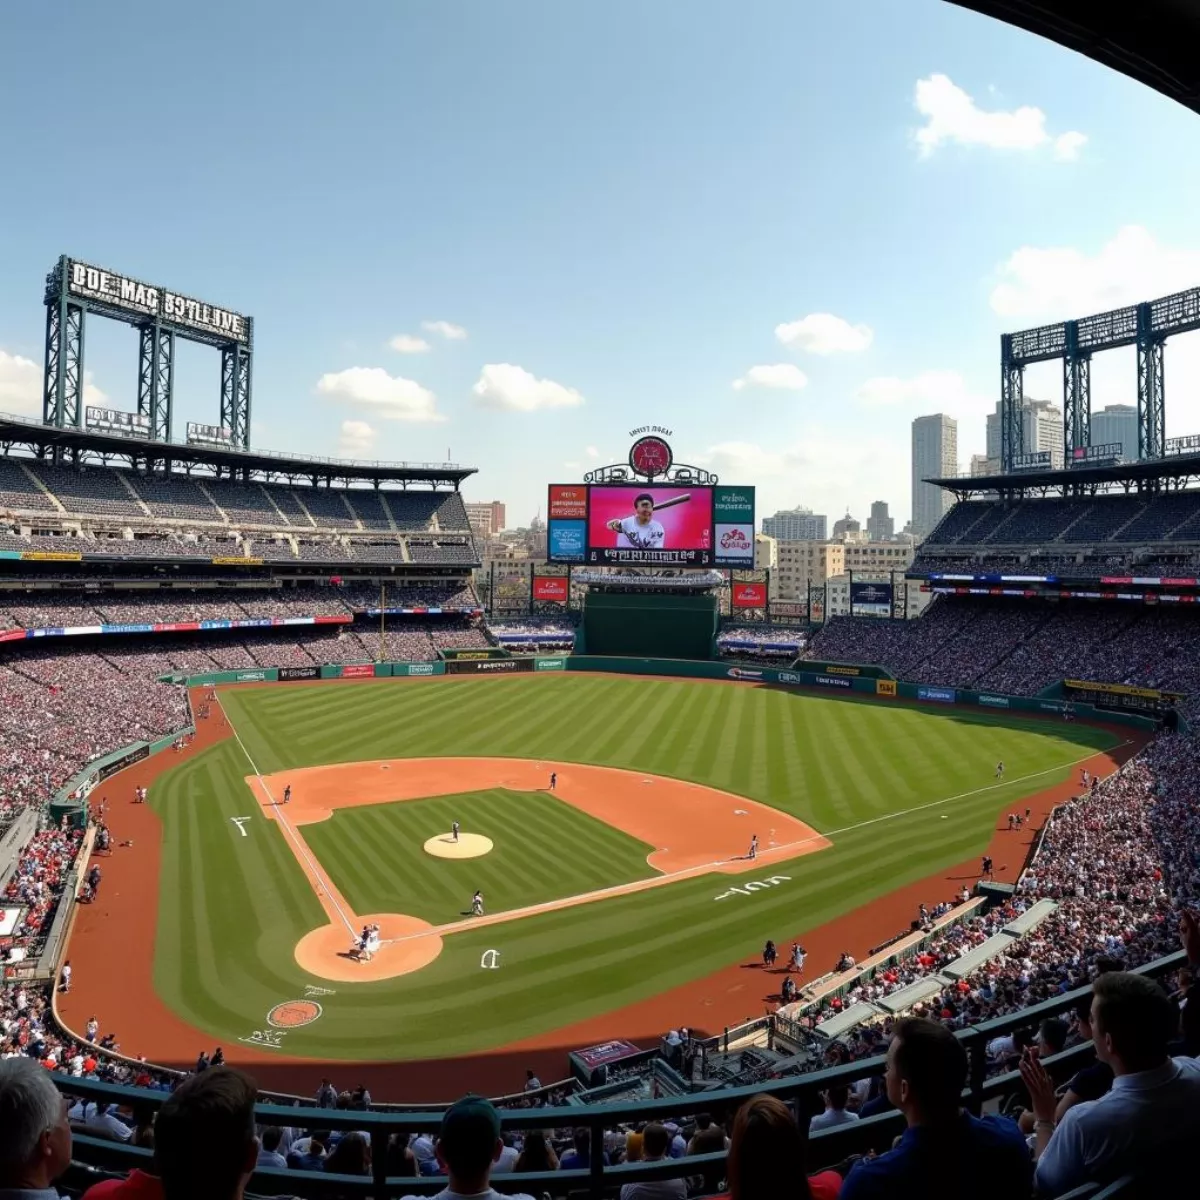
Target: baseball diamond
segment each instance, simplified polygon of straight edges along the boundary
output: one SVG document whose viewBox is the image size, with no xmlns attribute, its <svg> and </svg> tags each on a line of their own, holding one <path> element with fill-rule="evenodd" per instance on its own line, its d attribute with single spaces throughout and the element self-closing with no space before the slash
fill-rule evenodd
<svg viewBox="0 0 1200 1200">
<path fill-rule="evenodd" d="M 706 1030 L 761 1012 L 776 981 L 731 982 L 723 971 L 766 938 L 809 941 L 831 922 L 983 852 L 1004 809 L 1046 803 L 1084 764 L 1106 774 L 1123 738 L 1106 728 L 974 710 L 945 713 L 766 686 L 574 673 L 223 688 L 181 760 L 153 759 L 139 770 L 155 778 L 138 832 L 139 854 L 113 861 L 110 909 L 125 920 L 128 959 L 118 968 L 106 951 L 107 923 L 90 907 L 80 912 L 69 950 L 81 983 L 58 1003 L 63 1020 L 74 1026 L 91 1010 L 138 1012 L 136 1051 L 158 1062 L 187 1062 L 193 1046 L 212 1039 L 281 1087 L 304 1060 L 386 1063 L 387 1078 L 420 1099 L 424 1065 L 438 1060 L 436 1099 L 455 1086 L 455 1061 L 475 1080 L 503 1051 L 562 1052 L 586 1029 L 640 1038 L 678 1021 Z M 493 843 L 481 858 L 439 859 L 425 853 L 428 839 L 450 839 L 454 824 Z M 293 1003 L 310 989 L 329 989 L 316 1014 L 299 1020 Z M 363 924 L 379 924 L 377 947 L 365 962 L 353 951 Z M 481 959 L 494 950 L 497 969 L 481 971 Z M 907 919 L 899 899 L 890 926 Z"/>
</svg>

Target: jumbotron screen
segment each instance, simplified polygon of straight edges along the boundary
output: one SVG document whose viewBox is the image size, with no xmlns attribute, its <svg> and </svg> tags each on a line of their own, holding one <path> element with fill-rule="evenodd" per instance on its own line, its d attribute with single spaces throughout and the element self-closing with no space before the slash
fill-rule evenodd
<svg viewBox="0 0 1200 1200">
<path fill-rule="evenodd" d="M 698 486 L 687 483 L 631 484 L 550 485 L 548 509 L 548 555 L 549 561 L 595 565 L 652 565 L 749 567 L 753 565 L 754 489 L 723 486 Z"/>
</svg>

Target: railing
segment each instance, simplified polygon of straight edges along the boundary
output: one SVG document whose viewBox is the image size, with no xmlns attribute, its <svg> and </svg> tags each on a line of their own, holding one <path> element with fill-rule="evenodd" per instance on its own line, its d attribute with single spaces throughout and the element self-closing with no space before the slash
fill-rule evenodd
<svg viewBox="0 0 1200 1200">
<path fill-rule="evenodd" d="M 802 1129 L 806 1127 L 820 1089 L 883 1075 L 885 1060 L 881 1056 L 781 1081 L 630 1103 L 499 1111 L 503 1130 L 588 1128 L 594 1151 L 590 1169 L 530 1174 L 504 1174 L 493 1181 L 504 1189 L 558 1195 L 581 1192 L 596 1200 L 627 1183 L 699 1175 L 723 1165 L 724 1153 L 691 1156 L 659 1162 L 605 1166 L 601 1155 L 605 1131 L 626 1122 L 677 1119 L 720 1107 L 731 1110 L 752 1096 L 766 1092 L 790 1102 Z M 257 1110 L 259 1125 L 295 1125 L 299 1116 L 303 1128 L 366 1133 L 371 1139 L 373 1175 L 360 1177 L 296 1171 L 257 1170 L 248 1190 L 260 1194 L 323 1195 L 334 1189 L 340 1196 L 384 1200 L 404 1194 L 433 1194 L 446 1186 L 445 1176 L 387 1177 L 386 1169 L 389 1136 L 436 1131 L 434 1114 L 330 1111 L 260 1103 Z M 1091 989 L 1084 988 L 957 1033 L 969 1057 L 969 1078 L 962 1103 L 977 1115 L 985 1105 L 1021 1090 L 1019 1072 L 988 1077 L 987 1043 L 994 1038 L 1067 1011 Z M 809 1171 L 833 1164 L 854 1153 L 885 1147 L 904 1127 L 903 1115 L 894 1111 L 815 1133 L 809 1141 Z M 51 1078 L 63 1093 L 98 1101 L 156 1110 L 165 1098 L 164 1093 L 103 1083 L 52 1072 Z M 79 1134 L 74 1143 L 86 1161 L 115 1171 L 148 1164 L 150 1152 Z M 1139 968 L 1137 973 L 1156 978 L 1185 964 L 1184 954 L 1177 953 Z M 1091 1047 L 1082 1044 L 1046 1060 L 1050 1064 L 1082 1065 L 1091 1057 Z M 1107 1188 L 1100 1193 L 1085 1191 L 1081 1195 L 1118 1196 Z"/>
</svg>

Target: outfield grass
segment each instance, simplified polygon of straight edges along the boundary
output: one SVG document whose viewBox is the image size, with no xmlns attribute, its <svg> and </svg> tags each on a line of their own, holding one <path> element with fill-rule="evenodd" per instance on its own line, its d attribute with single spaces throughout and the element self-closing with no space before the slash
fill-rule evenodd
<svg viewBox="0 0 1200 1200">
<path fill-rule="evenodd" d="M 763 870 L 792 877 L 773 889 L 714 906 L 725 882 L 710 877 L 449 936 L 438 961 L 414 975 L 375 984 L 339 984 L 318 1022 L 287 1034 L 288 1053 L 346 1059 L 437 1057 L 485 1050 L 646 997 L 756 953 L 766 936 L 782 941 L 984 849 L 998 813 L 1069 776 L 1074 764 L 1116 740 L 1092 727 L 706 683 L 579 674 L 249 689 L 221 695 L 254 766 L 236 741 L 225 742 L 170 772 L 150 793 L 166 827 L 155 979 L 161 997 L 186 1020 L 222 1040 L 248 1035 L 275 1003 L 300 995 L 312 979 L 296 966 L 292 953 L 297 939 L 325 919 L 277 824 L 253 819 L 242 839 L 229 819 L 257 811 L 244 776 L 326 763 L 413 756 L 514 756 L 618 766 L 694 780 L 785 809 L 833 839 L 832 849 Z M 589 890 L 597 868 L 611 871 L 606 883 L 630 878 L 632 847 L 617 853 L 546 837 L 544 821 L 524 822 L 521 859 L 560 860 L 569 891 Z M 340 878 L 338 822 L 371 809 L 341 811 L 327 826 L 305 827 L 322 859 Z M 356 888 L 393 886 L 382 881 L 350 883 L 347 898 L 365 911 L 390 911 L 394 901 Z M 399 820 L 433 800 L 375 809 L 378 820 Z M 420 849 L 395 863 L 397 875 L 430 865 Z M 502 970 L 478 970 L 485 949 L 500 950 Z M 1007 780 L 997 787 L 993 767 L 1002 758 Z M 383 853 L 380 837 L 370 834 L 373 853 Z M 446 897 L 461 906 L 460 883 Z"/>
<path fill-rule="evenodd" d="M 488 913 L 532 905 L 658 874 L 646 862 L 653 848 L 543 792 L 519 792 L 496 788 L 471 793 L 337 810 L 330 820 L 302 827 L 304 838 L 357 914 L 406 913 L 442 925 L 470 913 L 470 898 L 477 889 L 484 891 Z M 492 838 L 493 850 L 481 859 L 458 860 L 436 859 L 421 850 L 428 837 L 446 833 L 456 819 L 465 831 Z"/>
</svg>

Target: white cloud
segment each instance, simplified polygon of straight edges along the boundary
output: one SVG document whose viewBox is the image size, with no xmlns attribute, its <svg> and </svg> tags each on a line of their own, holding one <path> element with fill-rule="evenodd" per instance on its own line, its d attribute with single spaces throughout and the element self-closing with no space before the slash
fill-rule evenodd
<svg viewBox="0 0 1200 1200">
<path fill-rule="evenodd" d="M 388 345 L 395 351 L 402 354 L 416 354 L 428 352 L 431 348 L 430 343 L 425 339 L 406 333 L 401 333 L 393 336 L 389 341 Z"/>
<path fill-rule="evenodd" d="M 31 360 L 19 355 L 11 355 L 0 349 L 0 411 L 21 415 L 42 416 L 42 405 L 43 367 Z M 92 372 L 85 370 L 83 396 L 85 406 L 111 407 L 109 396 L 95 384 Z"/>
<path fill-rule="evenodd" d="M 377 432 L 366 422 L 354 419 L 348 419 L 341 422 L 338 449 L 339 456 L 345 458 L 363 457 L 374 447 Z"/>
<path fill-rule="evenodd" d="M 42 368 L 31 360 L 18 355 L 11 355 L 0 349 L 0 411 L 21 415 L 41 415 Z"/>
<path fill-rule="evenodd" d="M 1086 135 L 1074 130 L 1052 138 L 1046 127 L 1046 114 L 1039 108 L 1026 105 L 1010 110 L 985 110 L 978 107 L 972 97 L 945 75 L 939 73 L 917 81 L 913 104 L 926 121 L 916 132 L 915 138 L 921 157 L 929 157 L 943 144 L 951 143 L 1005 150 L 1032 150 L 1041 148 L 1053 142 L 1056 156 L 1064 160 L 1074 160 L 1087 140 Z"/>
<path fill-rule="evenodd" d="M 792 364 L 774 364 L 772 365 L 757 365 L 750 368 L 744 376 L 733 381 L 732 386 L 735 390 L 742 390 L 750 386 L 795 391 L 801 391 L 808 383 L 807 377 L 799 368 Z"/>
<path fill-rule="evenodd" d="M 856 390 L 856 399 L 865 407 L 871 409 L 895 409 L 906 419 L 933 413 L 945 413 L 961 421 L 978 419 L 994 409 L 995 399 L 973 391 L 960 373 L 950 370 L 929 370 L 911 377 L 881 376 L 868 379 Z"/>
<path fill-rule="evenodd" d="M 520 366 L 506 363 L 485 365 L 473 389 L 479 404 L 485 407 L 505 411 L 523 412 L 583 406 L 585 399 L 577 390 L 551 380 L 537 378 Z"/>
<path fill-rule="evenodd" d="M 425 331 L 451 341 L 463 340 L 467 338 L 467 331 L 463 326 L 442 320 L 426 320 L 421 322 L 421 328 Z"/>
<path fill-rule="evenodd" d="M 1200 250 L 1161 246 L 1144 226 L 1131 225 L 1123 227 L 1093 255 L 1072 247 L 1020 247 L 998 268 L 999 281 L 990 296 L 992 310 L 1004 318 L 1039 321 L 1055 321 L 1080 317 L 1150 299 L 1194 286 L 1200 277 Z"/>
<path fill-rule="evenodd" d="M 774 333 L 779 342 L 786 346 L 820 355 L 862 352 L 870 346 L 874 332 L 864 324 L 852 325 L 844 319 L 828 313 L 814 313 L 794 321 L 777 325 Z"/>
<path fill-rule="evenodd" d="M 440 422 L 447 419 L 437 411 L 435 394 L 412 380 L 390 375 L 381 368 L 352 367 L 341 372 L 323 374 L 316 386 L 316 391 L 330 400 L 372 412 L 384 419 L 420 423 Z"/>
</svg>

